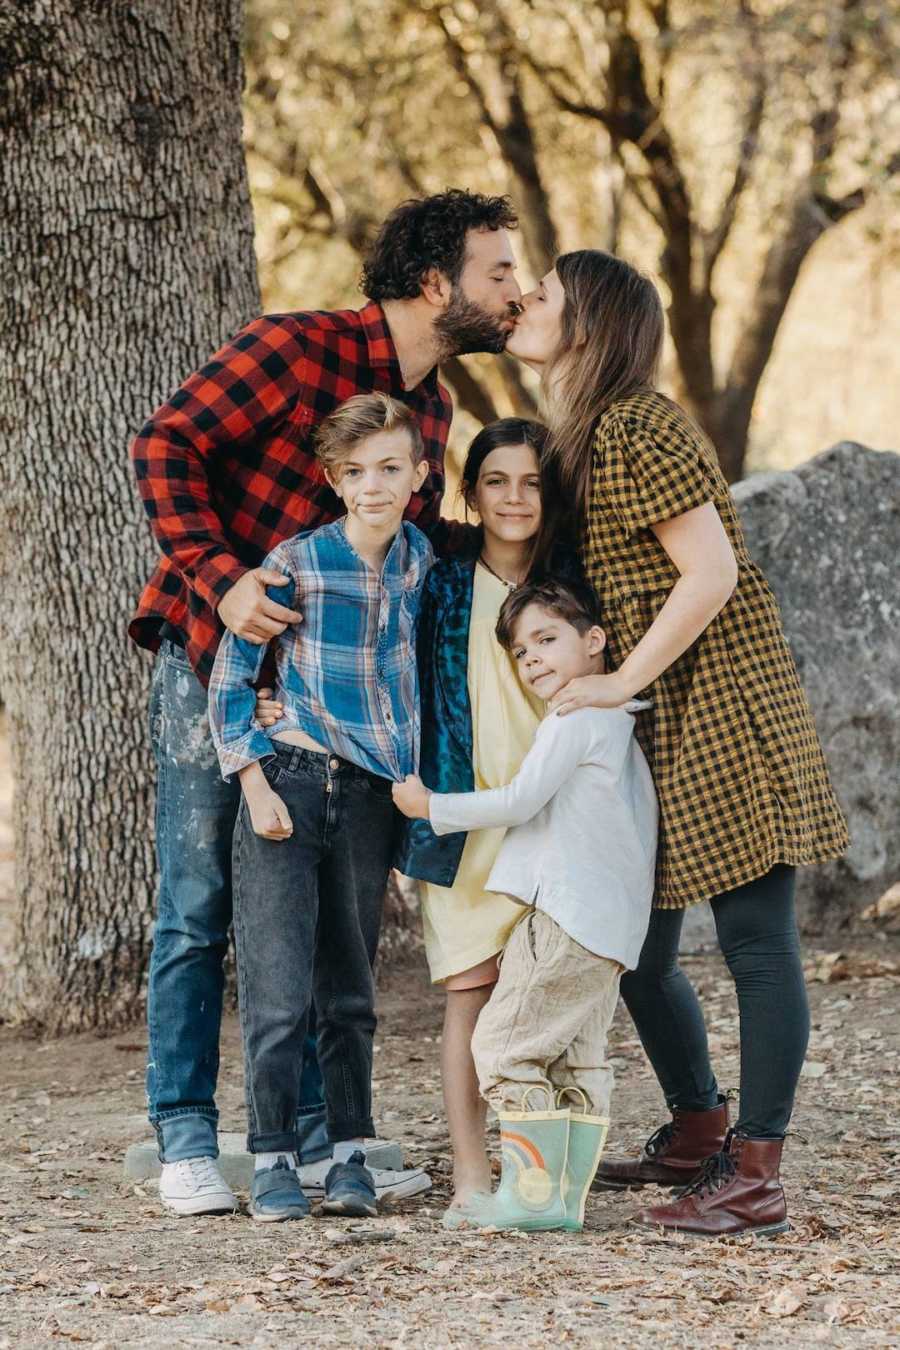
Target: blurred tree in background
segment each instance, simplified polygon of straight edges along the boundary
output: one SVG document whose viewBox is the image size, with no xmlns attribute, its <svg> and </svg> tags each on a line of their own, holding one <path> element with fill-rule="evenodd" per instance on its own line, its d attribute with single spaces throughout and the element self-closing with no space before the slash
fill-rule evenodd
<svg viewBox="0 0 900 1350">
<path fill-rule="evenodd" d="M 731 480 L 742 475 L 756 394 L 802 265 L 823 235 L 876 197 L 888 201 L 899 167 L 897 16 L 876 0 L 736 0 L 731 4 L 658 0 L 315 0 L 296 8 L 278 0 L 248 0 L 245 120 L 264 297 L 282 307 L 311 307 L 310 291 L 328 292 L 332 302 L 355 304 L 360 251 L 391 203 L 453 184 L 511 194 L 522 216 L 520 250 L 525 280 L 542 275 L 560 250 L 590 245 L 620 250 L 657 276 L 666 296 L 672 342 L 667 380 L 710 434 Z M 511 360 L 464 359 L 444 369 L 460 406 L 478 420 L 534 408 L 534 390 Z"/>
</svg>

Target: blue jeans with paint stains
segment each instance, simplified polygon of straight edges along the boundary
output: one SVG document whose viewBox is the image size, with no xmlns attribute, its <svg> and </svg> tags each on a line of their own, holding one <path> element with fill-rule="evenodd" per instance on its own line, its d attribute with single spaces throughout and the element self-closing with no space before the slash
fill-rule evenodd
<svg viewBox="0 0 900 1350">
<path fill-rule="evenodd" d="M 219 1041 L 224 979 L 223 967 L 232 915 L 232 838 L 241 795 L 238 781 L 223 782 L 207 724 L 207 693 L 194 674 L 181 647 L 164 640 L 155 664 L 150 699 L 150 732 L 158 773 L 156 836 L 159 871 L 159 905 L 150 966 L 148 996 L 149 1054 L 147 1085 L 149 1116 L 158 1136 L 160 1159 L 168 1163 L 195 1156 L 218 1156 L 215 1092 L 219 1062 Z M 297 1127 L 303 1163 L 329 1156 L 322 1083 L 316 1055 L 315 1028 L 311 1025 L 305 1046 Z"/>
</svg>

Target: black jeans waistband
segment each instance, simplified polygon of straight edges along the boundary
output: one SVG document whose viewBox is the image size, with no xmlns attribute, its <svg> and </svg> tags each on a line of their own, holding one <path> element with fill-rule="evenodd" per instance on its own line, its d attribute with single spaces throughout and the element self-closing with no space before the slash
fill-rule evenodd
<svg viewBox="0 0 900 1350">
<path fill-rule="evenodd" d="M 391 781 L 339 756 L 332 751 L 320 752 L 297 746 L 273 738 L 270 743 L 280 765 L 286 772 L 296 772 L 301 769 L 313 770 L 324 775 L 354 777 L 377 784 L 389 790 Z"/>
</svg>

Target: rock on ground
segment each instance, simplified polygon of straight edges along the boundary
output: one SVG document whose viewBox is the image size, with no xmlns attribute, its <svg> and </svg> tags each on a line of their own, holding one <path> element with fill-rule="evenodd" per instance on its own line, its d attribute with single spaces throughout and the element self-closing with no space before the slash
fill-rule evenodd
<svg viewBox="0 0 900 1350">
<path fill-rule="evenodd" d="M 733 488 L 752 555 L 765 573 L 781 606 L 787 637 L 811 702 L 837 794 L 848 817 L 853 842 L 844 860 L 800 871 L 798 893 L 805 925 L 813 930 L 848 922 L 900 877 L 900 589 L 897 560 L 900 556 L 900 455 L 843 441 L 791 472 L 758 473 Z"/>
</svg>

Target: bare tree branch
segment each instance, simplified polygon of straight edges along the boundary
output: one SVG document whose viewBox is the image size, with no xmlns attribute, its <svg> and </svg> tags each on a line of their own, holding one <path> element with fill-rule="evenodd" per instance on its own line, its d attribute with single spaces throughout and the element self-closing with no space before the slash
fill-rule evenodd
<svg viewBox="0 0 900 1350">
<path fill-rule="evenodd" d="M 666 223 L 658 207 L 658 201 L 654 201 L 648 189 L 648 179 L 646 175 L 639 175 L 630 170 L 621 153 L 621 147 L 617 147 L 616 158 L 622 167 L 627 188 L 633 195 L 638 203 L 661 231 L 665 231 Z"/>
<path fill-rule="evenodd" d="M 441 370 L 442 376 L 451 386 L 460 405 L 483 425 L 497 419 L 497 411 L 494 403 L 482 384 L 477 380 L 459 357 L 451 357 L 442 363 Z"/>
<path fill-rule="evenodd" d="M 760 48 L 759 33 L 754 14 L 748 0 L 742 0 L 740 8 L 745 27 L 753 49 L 753 67 L 751 95 L 747 109 L 733 178 L 724 200 L 718 221 L 713 229 L 706 233 L 703 242 L 703 263 L 706 287 L 710 286 L 714 269 L 733 227 L 740 201 L 747 186 L 759 143 L 759 135 L 766 102 L 766 78 L 763 54 Z"/>
<path fill-rule="evenodd" d="M 518 363 L 509 354 L 503 353 L 498 359 L 498 368 L 505 388 L 512 402 L 518 416 L 534 419 L 539 415 L 538 405 L 523 381 Z"/>
<path fill-rule="evenodd" d="M 464 80 L 477 102 L 480 112 L 517 184 L 522 208 L 522 233 L 532 270 L 539 276 L 549 269 L 558 251 L 558 238 L 549 207 L 549 199 L 539 164 L 537 148 L 521 85 L 519 52 L 513 36 L 500 13 L 495 10 L 485 10 L 490 20 L 486 35 L 493 80 L 492 90 L 475 77 L 467 52 L 447 23 L 444 13 L 439 9 L 431 12 L 435 22 L 442 32 L 450 61 L 458 75 Z"/>
</svg>

